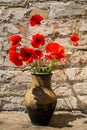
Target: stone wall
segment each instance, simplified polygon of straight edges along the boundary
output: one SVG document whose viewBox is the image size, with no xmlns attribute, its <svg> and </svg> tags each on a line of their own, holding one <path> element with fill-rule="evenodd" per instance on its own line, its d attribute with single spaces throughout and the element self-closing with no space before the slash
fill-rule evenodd
<svg viewBox="0 0 87 130">
<path fill-rule="evenodd" d="M 8 58 L 9 48 L 10 44 L 8 42 L 8 37 L 15 34 L 21 34 L 21 35 L 23 39 L 24 43 L 28 43 L 28 40 L 26 40 L 26 35 L 30 35 L 32 32 L 27 33 L 26 30 L 29 23 L 29 19 L 32 14 L 36 14 L 37 13 L 41 14 L 47 21 L 48 26 L 49 27 L 45 28 L 45 35 L 52 38 L 53 40 L 63 44 L 65 47 L 69 39 L 67 37 L 70 35 L 72 31 L 72 27 L 76 30 L 75 26 L 80 27 L 79 34 L 80 35 L 79 48 L 73 50 L 73 54 L 71 57 L 71 61 L 69 65 L 63 66 L 63 65 L 58 67 L 54 72 L 52 79 L 52 83 L 53 89 L 57 95 L 58 99 L 56 110 L 63 109 L 87 109 L 87 53 L 86 49 L 87 45 L 87 0 L 53 0 L 55 1 L 47 0 L 49 1 L 43 0 L 0 0 L 0 110 L 25 110 L 24 101 L 24 96 L 26 91 L 29 87 L 31 83 L 31 78 L 29 69 L 28 71 L 25 66 L 21 67 L 17 67 L 10 62 Z M 44 30 L 41 29 L 41 31 L 44 31 Z M 53 29 L 54 26 L 54 31 Z"/>
</svg>

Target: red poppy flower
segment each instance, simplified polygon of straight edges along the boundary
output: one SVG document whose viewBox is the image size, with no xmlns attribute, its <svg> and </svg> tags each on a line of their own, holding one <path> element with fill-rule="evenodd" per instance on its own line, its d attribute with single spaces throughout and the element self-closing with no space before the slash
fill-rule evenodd
<svg viewBox="0 0 87 130">
<path fill-rule="evenodd" d="M 43 54 L 44 53 L 39 50 L 35 50 L 34 53 L 34 58 L 35 60 L 39 60 L 42 59 L 43 55 Z"/>
<path fill-rule="evenodd" d="M 75 34 L 74 34 L 70 36 L 70 40 L 72 41 L 74 46 L 78 46 L 78 42 L 77 41 L 79 40 L 79 36 Z"/>
<path fill-rule="evenodd" d="M 16 47 L 14 46 L 10 46 L 10 50 L 9 48 L 10 53 L 14 51 L 16 52 Z"/>
<path fill-rule="evenodd" d="M 46 51 L 48 54 L 46 56 L 47 59 L 50 60 L 54 58 L 58 59 L 56 60 L 60 60 L 64 58 L 65 58 L 65 56 L 64 47 L 57 43 L 48 43 L 48 45 L 46 47 Z"/>
<path fill-rule="evenodd" d="M 74 34 L 70 36 L 71 41 L 76 42 L 79 40 L 79 36 L 75 34 Z"/>
<path fill-rule="evenodd" d="M 23 64 L 22 58 L 19 53 L 18 53 L 14 51 L 10 53 L 9 54 L 9 58 L 11 62 L 12 62 L 17 66 L 22 66 Z"/>
<path fill-rule="evenodd" d="M 10 46 L 9 52 L 12 53 L 14 52 L 12 51 L 19 52 L 20 54 L 20 49 L 18 45 L 18 47 L 14 46 Z"/>
<path fill-rule="evenodd" d="M 64 50 L 64 47 L 60 45 L 57 43 L 48 43 L 46 47 L 46 52 L 49 53 L 58 53 L 62 50 L 60 49 Z"/>
<path fill-rule="evenodd" d="M 66 58 L 66 56 L 64 52 L 62 51 L 59 52 L 61 53 L 57 53 L 55 57 L 56 57 L 57 60 L 62 60 Z"/>
<path fill-rule="evenodd" d="M 30 48 L 23 48 L 20 50 L 20 54 L 22 57 L 24 62 L 25 61 L 27 63 L 32 63 L 34 56 L 34 50 Z"/>
<path fill-rule="evenodd" d="M 12 46 L 17 46 L 15 47 L 22 45 L 20 44 L 21 38 L 19 35 L 15 35 L 10 37 L 9 36 L 9 40 L 12 44 Z"/>
<path fill-rule="evenodd" d="M 75 46 L 78 46 L 79 45 L 78 42 L 73 42 L 74 47 Z"/>
<path fill-rule="evenodd" d="M 30 19 L 30 22 L 31 26 L 40 25 L 42 20 L 43 20 L 43 17 L 38 14 L 33 15 Z"/>
<path fill-rule="evenodd" d="M 58 51 L 58 47 L 59 47 L 57 43 L 48 43 L 46 47 L 46 52 L 49 53 L 55 53 L 53 52 L 57 53 Z"/>
<path fill-rule="evenodd" d="M 39 46 L 43 46 L 45 44 L 45 40 L 43 35 L 39 34 L 35 34 L 37 35 L 33 35 L 32 38 L 31 44 L 34 48 L 38 48 Z"/>
<path fill-rule="evenodd" d="M 50 53 L 52 54 L 47 54 L 46 57 L 49 61 L 50 60 L 54 59 L 54 58 L 58 60 L 62 60 L 66 58 L 66 57 L 65 53 Z"/>
<path fill-rule="evenodd" d="M 47 60 L 52 60 L 54 57 L 50 54 L 46 54 L 45 56 Z"/>
</svg>

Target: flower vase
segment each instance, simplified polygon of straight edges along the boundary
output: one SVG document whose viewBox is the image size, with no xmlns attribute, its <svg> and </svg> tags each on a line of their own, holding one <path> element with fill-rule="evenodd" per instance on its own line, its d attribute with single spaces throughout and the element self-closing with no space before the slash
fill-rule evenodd
<svg viewBox="0 0 87 130">
<path fill-rule="evenodd" d="M 43 73 L 38 73 L 36 74 L 31 74 L 32 78 L 32 85 L 30 89 L 26 92 L 25 97 L 25 105 L 29 116 L 32 123 L 36 125 L 47 125 L 49 122 L 54 112 L 56 106 L 57 100 L 57 98 L 51 87 L 51 80 L 52 74 L 46 73 L 47 74 Z"/>
</svg>

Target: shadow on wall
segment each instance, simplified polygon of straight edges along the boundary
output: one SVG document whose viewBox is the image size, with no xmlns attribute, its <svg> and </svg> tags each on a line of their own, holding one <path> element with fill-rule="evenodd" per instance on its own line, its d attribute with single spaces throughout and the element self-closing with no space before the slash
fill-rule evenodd
<svg viewBox="0 0 87 130">
<path fill-rule="evenodd" d="M 83 100 L 84 99 L 80 97 L 84 96 L 83 97 L 85 96 L 81 95 L 82 94 L 82 90 L 80 90 L 81 92 L 81 94 L 78 94 L 77 90 L 75 89 L 74 85 L 78 83 L 82 83 L 80 84 L 84 83 L 84 79 L 80 80 L 77 80 L 73 79 L 75 80 L 70 80 L 66 74 L 64 71 L 65 76 L 66 75 L 67 79 L 65 80 L 64 81 L 64 83 L 70 84 L 69 85 L 68 89 L 70 89 L 72 94 L 71 95 L 67 95 L 66 97 L 66 95 L 62 95 L 61 93 L 61 95 L 57 95 L 57 99 L 58 97 L 60 99 L 62 96 L 63 103 L 67 106 L 67 110 L 73 110 L 77 109 L 78 110 L 85 111 L 87 114 L 87 103 Z M 62 80 L 58 80 L 57 84 L 63 83 L 63 82 Z M 75 97 L 76 106 L 74 106 L 73 102 L 74 104 L 74 99 Z M 60 87 L 58 85 L 58 87 L 56 89 Z M 62 86 L 61 84 L 60 88 Z M 63 110 L 60 108 L 59 108 L 59 109 Z M 65 89 L 64 92 L 65 94 Z M 85 95 L 84 92 L 83 94 Z"/>
<path fill-rule="evenodd" d="M 70 80 L 68 80 L 69 81 L 69 83 L 71 85 L 71 91 L 72 91 L 73 95 L 76 98 L 76 101 L 77 101 L 77 106 L 80 110 L 84 110 L 87 109 L 87 104 L 85 102 L 83 102 L 78 95 L 76 91 L 73 86 L 75 84 L 75 82 L 79 82 L 79 81 L 70 81 Z M 85 82 L 82 80 L 82 82 Z M 73 104 L 71 103 L 71 104 Z M 81 81 L 81 80 L 80 81 Z M 72 105 L 73 106 L 73 105 Z M 73 109 L 73 108 L 72 109 Z"/>
</svg>

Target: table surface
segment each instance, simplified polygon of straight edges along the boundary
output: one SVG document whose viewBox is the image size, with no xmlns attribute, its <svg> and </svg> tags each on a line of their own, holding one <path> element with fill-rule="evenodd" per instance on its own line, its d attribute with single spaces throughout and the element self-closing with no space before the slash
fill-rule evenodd
<svg viewBox="0 0 87 130">
<path fill-rule="evenodd" d="M 0 130 L 87 130 L 87 113 L 83 113 L 79 111 L 67 112 L 69 111 L 61 111 L 55 112 L 51 119 L 49 124 L 47 125 L 49 126 L 36 126 L 32 124 L 29 118 L 27 113 L 21 112 L 12 111 L 10 112 L 6 111 L 2 111 L 1 113 L 0 111 Z"/>
</svg>

